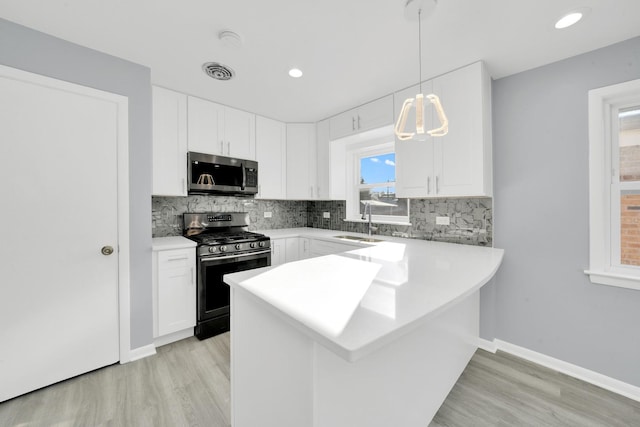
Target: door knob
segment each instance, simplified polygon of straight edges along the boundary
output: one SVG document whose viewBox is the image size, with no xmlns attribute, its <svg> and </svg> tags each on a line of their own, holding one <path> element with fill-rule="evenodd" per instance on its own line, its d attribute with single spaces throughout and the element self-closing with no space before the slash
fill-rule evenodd
<svg viewBox="0 0 640 427">
<path fill-rule="evenodd" d="M 101 248 L 101 253 L 106 256 L 110 255 L 114 252 L 114 248 L 111 246 L 105 246 Z"/>
</svg>

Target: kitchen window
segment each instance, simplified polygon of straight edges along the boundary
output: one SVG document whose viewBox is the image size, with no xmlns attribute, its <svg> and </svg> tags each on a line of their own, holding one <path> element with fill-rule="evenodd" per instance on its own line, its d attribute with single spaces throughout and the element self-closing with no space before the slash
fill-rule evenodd
<svg viewBox="0 0 640 427">
<path fill-rule="evenodd" d="M 590 192 L 590 268 L 586 271 L 592 282 L 640 290 L 640 80 L 629 82 L 589 91 Z"/>
<path fill-rule="evenodd" d="M 378 223 L 409 224 L 409 199 L 399 199 L 396 195 L 395 177 L 396 173 L 394 143 L 392 142 L 372 143 L 353 147 L 349 150 L 350 170 L 348 174 L 350 190 L 347 197 L 347 220 L 354 221 L 368 221 L 369 208 L 372 216 L 372 221 Z"/>
</svg>

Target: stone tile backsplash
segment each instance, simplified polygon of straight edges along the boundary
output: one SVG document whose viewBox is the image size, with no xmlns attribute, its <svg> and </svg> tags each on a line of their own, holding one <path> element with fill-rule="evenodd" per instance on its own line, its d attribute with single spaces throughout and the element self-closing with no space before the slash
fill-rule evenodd
<svg viewBox="0 0 640 427">
<path fill-rule="evenodd" d="M 375 234 L 384 235 L 401 235 L 412 238 L 485 246 L 492 246 L 492 198 L 462 198 L 460 199 L 410 199 L 410 226 L 383 224 L 374 224 L 378 228 Z M 368 225 L 365 223 L 344 221 L 346 210 L 346 203 L 342 201 L 309 201 L 307 215 L 307 227 L 366 233 Z M 450 220 L 450 226 L 436 225 L 436 216 L 447 216 Z M 330 219 L 324 219 L 322 212 L 330 212 Z"/>
<path fill-rule="evenodd" d="M 307 223 L 307 201 L 258 200 L 251 198 L 224 196 L 204 196 L 168 197 L 152 196 L 152 237 L 160 237 L 182 235 L 183 229 L 182 214 L 186 212 L 248 212 L 250 219 L 250 230 L 305 227 Z M 264 212 L 272 212 L 272 218 L 264 218 Z"/>
<path fill-rule="evenodd" d="M 344 221 L 347 204 L 343 201 L 304 201 L 258 200 L 250 198 L 223 196 L 205 196 L 167 197 L 153 196 L 152 201 L 152 232 L 154 237 L 182 235 L 182 214 L 186 212 L 248 212 L 250 217 L 250 230 L 259 230 L 302 227 L 308 227 L 365 233 L 367 229 L 366 223 Z M 375 234 L 384 235 L 402 235 L 408 237 L 429 240 L 484 246 L 492 246 L 492 198 L 463 198 L 459 199 L 410 199 L 410 218 L 411 226 L 376 224 L 378 228 Z M 436 216 L 449 216 L 451 225 L 446 226 L 434 224 Z M 330 219 L 324 219 L 322 212 L 330 212 Z M 264 212 L 272 212 L 272 218 L 264 218 Z"/>
</svg>

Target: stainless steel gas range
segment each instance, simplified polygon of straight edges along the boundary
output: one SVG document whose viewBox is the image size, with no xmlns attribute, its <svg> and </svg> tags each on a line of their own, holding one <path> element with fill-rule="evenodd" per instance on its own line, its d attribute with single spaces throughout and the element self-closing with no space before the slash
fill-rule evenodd
<svg viewBox="0 0 640 427">
<path fill-rule="evenodd" d="M 197 242 L 197 324 L 195 328 L 196 337 L 204 339 L 230 330 L 230 286 L 223 282 L 225 274 L 271 265 L 270 237 L 248 231 L 249 217 L 247 213 L 229 213 L 210 212 L 208 213 L 187 213 L 183 214 L 184 224 L 184 236 Z"/>
</svg>

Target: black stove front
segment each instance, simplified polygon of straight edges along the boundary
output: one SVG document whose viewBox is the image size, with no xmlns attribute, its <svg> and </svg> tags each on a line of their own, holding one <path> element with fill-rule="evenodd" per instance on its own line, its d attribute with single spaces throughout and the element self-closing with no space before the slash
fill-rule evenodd
<svg viewBox="0 0 640 427">
<path fill-rule="evenodd" d="M 213 213 L 191 214 L 184 214 L 185 236 L 198 243 L 197 254 L 197 323 L 194 334 L 200 339 L 208 338 L 230 330 L 230 288 L 224 281 L 224 275 L 237 272 L 271 265 L 270 238 L 260 234 L 248 232 L 248 213 Z"/>
</svg>

